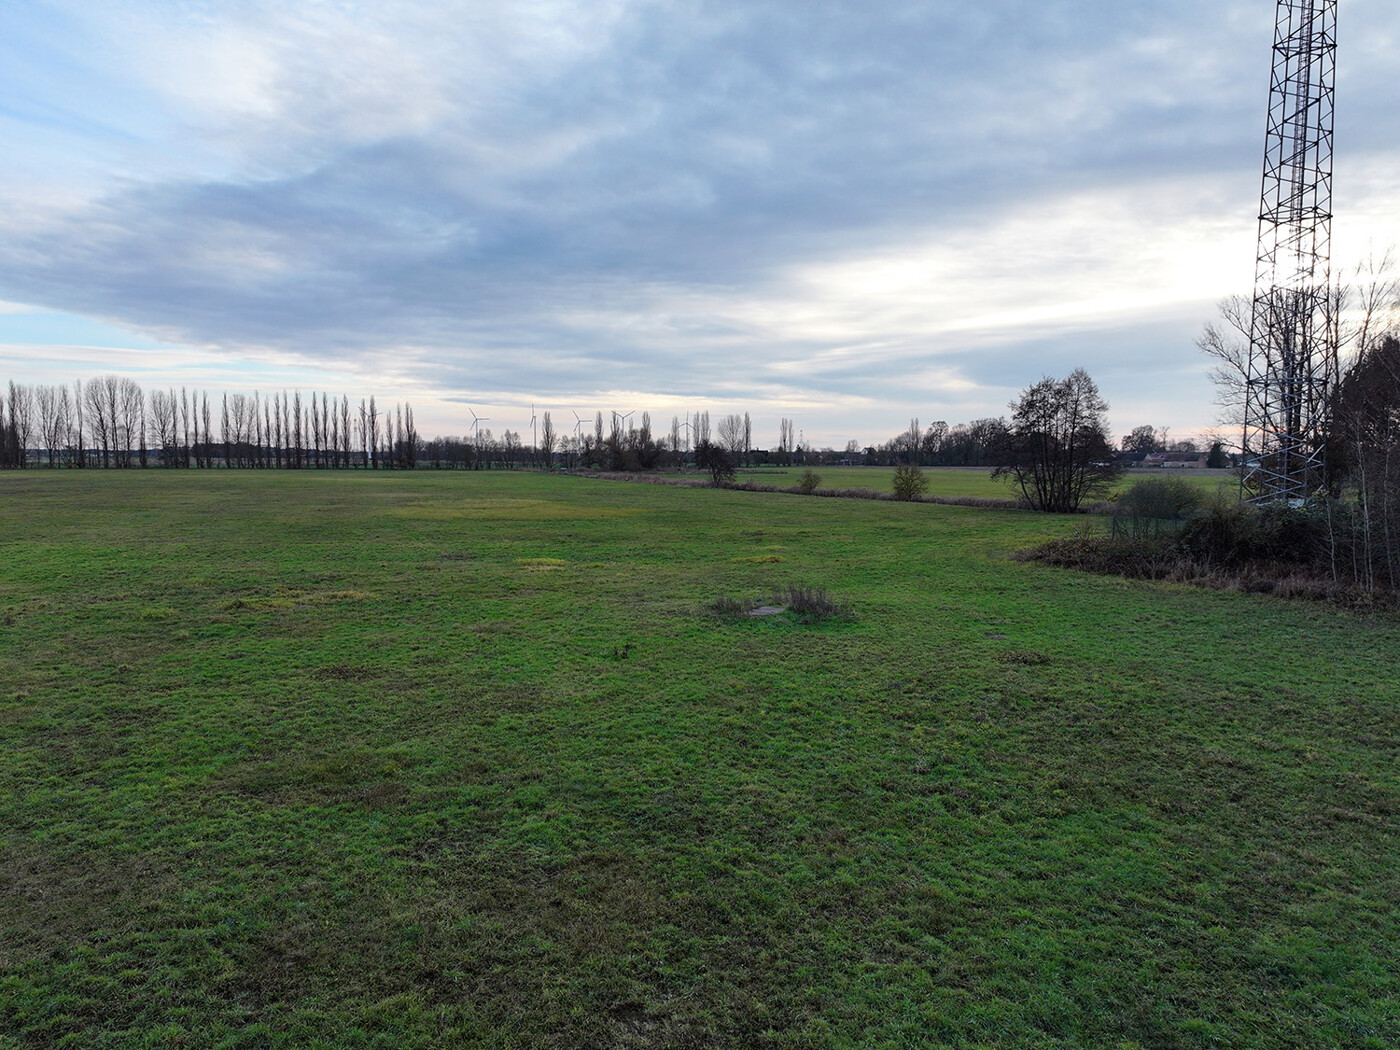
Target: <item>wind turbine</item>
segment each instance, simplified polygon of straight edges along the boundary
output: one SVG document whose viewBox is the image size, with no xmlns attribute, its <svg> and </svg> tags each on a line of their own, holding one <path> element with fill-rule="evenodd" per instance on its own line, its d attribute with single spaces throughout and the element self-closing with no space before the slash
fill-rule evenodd
<svg viewBox="0 0 1400 1050">
<path fill-rule="evenodd" d="M 491 417 L 479 417 L 474 410 L 468 408 L 472 416 L 472 421 L 475 433 L 475 441 L 479 446 L 480 440 L 480 422 L 485 421 L 489 421 Z"/>
<path fill-rule="evenodd" d="M 582 443 L 581 432 L 585 421 L 576 411 L 571 409 L 576 418 L 575 433 L 574 456 L 574 465 L 577 467 L 582 449 Z"/>
<path fill-rule="evenodd" d="M 532 446 L 537 453 L 538 451 L 538 442 L 536 432 L 536 417 L 534 405 L 531 402 L 531 413 L 530 422 L 532 429 Z"/>
</svg>

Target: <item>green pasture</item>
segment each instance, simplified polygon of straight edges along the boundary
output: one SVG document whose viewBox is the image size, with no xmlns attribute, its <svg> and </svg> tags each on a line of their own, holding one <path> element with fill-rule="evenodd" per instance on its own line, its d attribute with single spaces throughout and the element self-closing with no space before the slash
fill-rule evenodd
<svg viewBox="0 0 1400 1050">
<path fill-rule="evenodd" d="M 1007 480 L 992 478 L 990 468 L 924 467 L 922 471 L 929 483 L 927 494 L 935 497 L 1014 498 L 1019 494 Z M 1209 494 L 1223 488 L 1233 492 L 1238 490 L 1237 474 L 1228 470 L 1180 470 L 1145 469 L 1124 472 L 1113 490 L 1120 493 L 1140 481 L 1156 478 L 1167 478 L 1183 480 Z M 867 488 L 879 492 L 893 492 L 893 467 L 818 467 L 811 468 L 821 479 L 820 489 L 846 489 Z M 807 467 L 765 467 L 740 470 L 736 480 L 786 487 L 798 484 Z"/>
<path fill-rule="evenodd" d="M 1399 621 L 1259 596 L 1084 576 L 1007 558 L 1013 551 L 1085 526 L 1086 519 L 927 504 L 820 499 L 507 473 L 25 472 L 0 476 L 0 1047 L 392 1048 L 543 1047 L 1390 1048 L 1400 1044 Z M 851 610 L 845 619 L 715 617 L 707 607 L 722 595 L 755 601 L 792 582 L 823 587 Z"/>
</svg>

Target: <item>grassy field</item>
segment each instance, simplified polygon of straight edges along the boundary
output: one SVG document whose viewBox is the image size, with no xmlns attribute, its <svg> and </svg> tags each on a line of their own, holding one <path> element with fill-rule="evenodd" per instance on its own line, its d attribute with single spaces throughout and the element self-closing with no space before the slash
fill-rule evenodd
<svg viewBox="0 0 1400 1050">
<path fill-rule="evenodd" d="M 1400 1043 L 1399 622 L 1315 605 L 1070 574 L 1005 556 L 1084 521 L 956 507 L 646 486 L 534 475 L 38 472 L 0 476 L 0 1047 L 690 1047 L 1389 1048 Z M 715 618 L 706 609 L 719 596 L 760 599 L 789 582 L 821 586 L 851 607 L 848 620 Z"/>
<path fill-rule="evenodd" d="M 923 472 L 929 483 L 927 495 L 940 497 L 1015 498 L 1019 493 L 1006 479 L 992 479 L 990 468 L 924 467 Z M 1224 487 L 1232 492 L 1238 489 L 1237 474 L 1228 470 L 1156 470 L 1126 471 L 1113 489 L 1120 493 L 1140 481 L 1163 477 L 1186 481 L 1207 494 Z M 894 467 L 813 467 L 821 480 L 820 489 L 844 489 L 867 488 L 880 492 L 893 492 Z M 761 467 L 740 471 L 736 480 L 787 487 L 798 484 L 806 467 Z"/>
</svg>

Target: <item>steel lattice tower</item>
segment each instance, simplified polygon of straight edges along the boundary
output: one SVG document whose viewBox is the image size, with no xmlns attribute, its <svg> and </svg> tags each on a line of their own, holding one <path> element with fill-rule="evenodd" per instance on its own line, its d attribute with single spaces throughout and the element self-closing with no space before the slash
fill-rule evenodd
<svg viewBox="0 0 1400 1050">
<path fill-rule="evenodd" d="M 1332 200 L 1332 158 L 1337 0 L 1278 0 L 1264 162 L 1243 442 L 1249 469 L 1244 485 L 1251 499 L 1303 499 L 1324 484 L 1327 399 L 1337 372 L 1337 339 L 1330 276 L 1330 236 Z"/>
</svg>

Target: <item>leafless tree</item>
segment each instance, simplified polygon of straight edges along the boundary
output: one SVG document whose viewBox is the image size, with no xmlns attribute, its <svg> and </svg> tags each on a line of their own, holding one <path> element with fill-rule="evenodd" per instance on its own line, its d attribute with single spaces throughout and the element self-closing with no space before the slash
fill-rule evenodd
<svg viewBox="0 0 1400 1050">
<path fill-rule="evenodd" d="M 1336 374 L 1329 376 L 1329 383 L 1336 382 L 1337 375 L 1400 323 L 1400 278 L 1396 274 L 1395 251 L 1391 248 L 1377 256 L 1373 251 L 1352 270 L 1347 279 L 1332 287 L 1328 306 L 1338 358 Z M 1253 300 L 1237 293 L 1219 301 L 1216 320 L 1207 323 L 1195 344 L 1211 361 L 1210 379 L 1215 386 L 1220 425 L 1242 435 L 1250 366 Z"/>
<path fill-rule="evenodd" d="M 203 440 L 203 466 L 210 469 L 213 465 L 212 454 L 212 432 L 211 413 L 207 390 L 201 394 L 201 408 L 200 413 L 201 417 Z"/>
<path fill-rule="evenodd" d="M 1010 440 L 1004 465 L 998 466 L 992 476 L 1009 476 L 1026 500 L 1037 510 L 1065 513 L 1077 510 L 1083 500 L 1105 491 L 1120 472 L 1112 457 L 1105 419 L 1108 406 L 1085 370 L 1077 369 L 1064 379 L 1045 377 L 1027 389 L 1012 406 L 1014 410 Z"/>
<path fill-rule="evenodd" d="M 379 433 L 378 411 L 376 407 L 375 398 L 371 396 L 369 402 L 367 440 L 367 445 L 369 452 L 369 458 L 368 467 L 373 468 L 377 465 Z"/>
<path fill-rule="evenodd" d="M 744 422 L 743 417 L 737 414 L 729 414 L 720 418 L 717 425 L 718 443 L 729 452 L 732 459 L 737 463 L 744 452 Z"/>
<path fill-rule="evenodd" d="M 88 381 L 83 388 L 82 397 L 90 427 L 101 457 L 101 463 L 104 468 L 111 465 L 113 452 L 116 442 L 116 418 L 115 376 L 103 376 Z"/>
<path fill-rule="evenodd" d="M 21 468 L 27 465 L 27 451 L 31 440 L 34 435 L 35 417 L 35 400 L 33 390 L 27 386 L 10 381 L 8 385 L 7 412 L 6 428 L 13 446 L 13 465 Z"/>
<path fill-rule="evenodd" d="M 178 467 L 178 437 L 179 407 L 173 391 L 153 390 L 149 396 L 150 407 L 149 418 L 156 445 L 160 448 L 162 465 L 166 467 Z"/>
<path fill-rule="evenodd" d="M 343 394 L 340 407 L 341 461 L 342 467 L 349 468 L 351 464 L 352 440 L 350 406 L 348 395 Z"/>
<path fill-rule="evenodd" d="M 1250 360 L 1251 300 L 1243 295 L 1230 295 L 1221 300 L 1217 305 L 1218 320 L 1207 323 L 1195 344 L 1212 361 L 1210 378 L 1216 389 L 1215 402 L 1219 409 L 1218 421 L 1223 426 L 1242 434 L 1244 426 L 1244 413 Z"/>
<path fill-rule="evenodd" d="M 45 449 L 47 461 L 50 467 L 56 466 L 70 440 L 71 422 L 71 404 L 67 385 L 38 385 L 34 391 L 39 437 Z"/>
<path fill-rule="evenodd" d="M 547 470 L 552 469 L 554 452 L 556 444 L 556 434 L 552 422 L 550 412 L 546 410 L 543 414 L 541 424 L 539 453 L 541 466 Z"/>
</svg>

